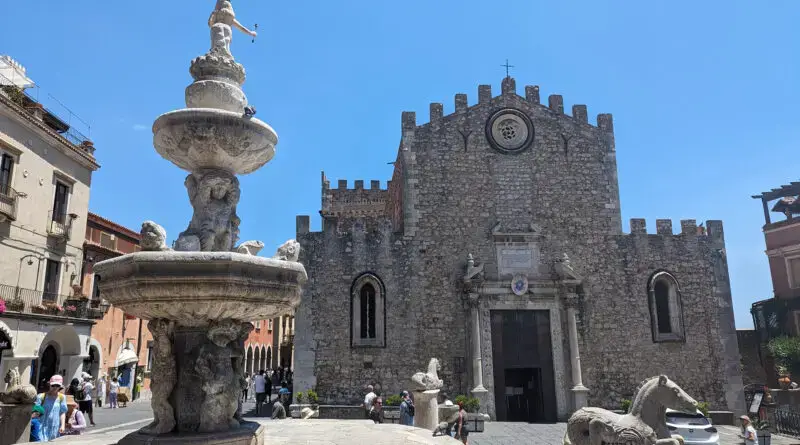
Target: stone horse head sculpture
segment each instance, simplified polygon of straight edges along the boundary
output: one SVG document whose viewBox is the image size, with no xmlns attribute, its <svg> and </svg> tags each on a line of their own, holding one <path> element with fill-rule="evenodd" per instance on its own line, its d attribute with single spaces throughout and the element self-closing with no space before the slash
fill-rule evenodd
<svg viewBox="0 0 800 445">
<path fill-rule="evenodd" d="M 420 392 L 434 390 L 439 390 L 443 385 L 443 381 L 438 376 L 438 372 L 441 368 L 438 358 L 433 358 L 429 361 L 427 373 L 419 372 L 413 375 L 411 379 L 412 385 L 412 390 Z"/>
<path fill-rule="evenodd" d="M 629 413 L 620 415 L 604 409 L 591 407 L 579 409 L 570 417 L 564 441 L 564 445 L 595 445 L 610 444 L 643 445 L 680 445 L 680 441 L 671 436 L 665 422 L 665 412 L 667 408 L 695 413 L 698 403 L 676 384 L 663 375 L 644 380 L 638 387 Z"/>
<path fill-rule="evenodd" d="M 27 384 L 23 385 L 18 368 L 16 367 L 10 369 L 5 376 L 4 380 L 8 385 L 8 389 L 5 393 L 0 393 L 0 402 L 8 404 L 32 404 L 36 397 L 36 389 L 31 385 Z"/>
</svg>

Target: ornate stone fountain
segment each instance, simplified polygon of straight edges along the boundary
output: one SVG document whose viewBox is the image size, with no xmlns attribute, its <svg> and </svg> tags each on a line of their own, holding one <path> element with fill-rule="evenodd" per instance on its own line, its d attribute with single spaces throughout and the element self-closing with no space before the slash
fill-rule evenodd
<svg viewBox="0 0 800 445">
<path fill-rule="evenodd" d="M 297 260 L 299 245 L 292 239 L 279 248 L 273 259 L 254 256 L 263 244 L 252 240 L 237 247 L 239 218 L 235 210 L 241 193 L 236 175 L 251 173 L 266 164 L 274 155 L 277 136 L 269 125 L 253 117 L 254 112 L 241 88 L 245 78 L 245 69 L 233 59 L 230 49 L 233 26 L 252 36 L 256 35 L 239 24 L 229 1 L 219 0 L 209 19 L 212 47 L 208 53 L 192 61 L 190 72 L 195 81 L 185 89 L 186 107 L 157 117 L 153 127 L 155 148 L 161 156 L 190 173 L 185 182 L 194 213 L 187 229 L 178 236 L 174 251 L 166 247 L 166 232 L 150 220 L 142 225 L 142 251 L 101 262 L 94 266 L 105 299 L 125 312 L 147 320 L 154 338 L 152 380 L 153 423 L 121 440 L 119 444 L 204 443 L 247 444 L 261 442 L 258 424 L 241 421 L 239 402 L 243 375 L 244 341 L 253 327 L 250 321 L 273 318 L 295 308 L 299 302 L 301 285 L 307 280 L 305 269 Z"/>
</svg>

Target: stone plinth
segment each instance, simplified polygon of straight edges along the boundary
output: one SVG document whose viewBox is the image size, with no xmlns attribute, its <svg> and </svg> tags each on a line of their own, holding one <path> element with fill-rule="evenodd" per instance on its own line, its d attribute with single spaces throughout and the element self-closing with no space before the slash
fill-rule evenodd
<svg viewBox="0 0 800 445">
<path fill-rule="evenodd" d="M 415 406 L 414 426 L 420 428 L 432 431 L 436 429 L 439 423 L 438 395 L 440 391 L 439 389 L 420 391 L 413 391 L 413 398 Z"/>
<path fill-rule="evenodd" d="M 210 320 L 232 320 L 245 321 L 271 319 L 293 310 L 299 302 L 301 285 L 308 279 L 305 270 L 300 263 L 229 252 L 137 252 L 97 263 L 94 267 L 95 274 L 100 276 L 100 287 L 105 299 L 128 314 L 147 320 L 161 318 L 175 321 L 182 326 L 203 326 Z"/>
<path fill-rule="evenodd" d="M 178 434 L 169 434 L 158 436 L 150 436 L 137 431 L 130 433 L 123 437 L 116 444 L 121 445 L 176 445 L 193 444 L 216 445 L 264 445 L 264 426 L 254 422 L 243 422 L 240 427 L 228 431 L 212 433 Z M 71 436 L 76 438 L 75 444 L 84 444 L 92 443 L 90 437 L 82 436 Z M 109 444 L 108 439 L 97 443 Z M 58 441 L 68 441 L 63 438 Z"/>
<path fill-rule="evenodd" d="M 30 421 L 33 404 L 8 404 L 0 403 L 0 445 L 8 445 L 20 443 L 27 443 L 30 435 Z"/>
</svg>

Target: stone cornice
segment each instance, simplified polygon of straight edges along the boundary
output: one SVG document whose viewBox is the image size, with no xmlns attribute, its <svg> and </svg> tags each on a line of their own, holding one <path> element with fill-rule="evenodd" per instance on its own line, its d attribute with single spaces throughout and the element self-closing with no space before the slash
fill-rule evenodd
<svg viewBox="0 0 800 445">
<path fill-rule="evenodd" d="M 93 156 L 86 153 L 81 150 L 62 136 L 48 127 L 42 122 L 5 96 L 0 93 L 0 103 L 12 110 L 21 123 L 34 131 L 44 133 L 47 137 L 51 138 L 56 142 L 50 145 L 58 148 L 69 157 L 92 171 L 97 171 L 100 167 Z"/>
</svg>

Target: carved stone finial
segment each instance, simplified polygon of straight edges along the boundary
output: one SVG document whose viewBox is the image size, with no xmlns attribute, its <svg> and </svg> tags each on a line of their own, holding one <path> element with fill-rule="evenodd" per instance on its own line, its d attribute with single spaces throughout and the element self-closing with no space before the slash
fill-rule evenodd
<svg viewBox="0 0 800 445">
<path fill-rule="evenodd" d="M 300 245 L 295 239 L 289 239 L 278 248 L 276 253 L 273 257 L 273 259 L 283 260 L 284 261 L 297 262 L 299 258 L 300 249 Z"/>
<path fill-rule="evenodd" d="M 141 238 L 140 246 L 143 251 L 166 251 L 170 250 L 166 244 L 166 237 L 167 235 L 165 229 L 153 221 L 146 221 L 142 223 L 142 227 L 140 232 Z"/>
<path fill-rule="evenodd" d="M 252 240 L 250 241 L 246 241 L 241 244 L 236 248 L 236 252 L 243 254 L 251 255 L 255 256 L 262 250 L 264 246 L 263 242 L 256 240 Z"/>
</svg>

